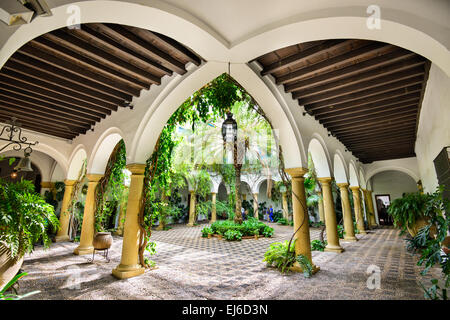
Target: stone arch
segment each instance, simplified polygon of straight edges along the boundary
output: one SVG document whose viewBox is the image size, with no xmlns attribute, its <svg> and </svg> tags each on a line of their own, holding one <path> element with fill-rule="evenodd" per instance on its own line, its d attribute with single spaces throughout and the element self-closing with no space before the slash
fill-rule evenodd
<svg viewBox="0 0 450 320">
<path fill-rule="evenodd" d="M 83 164 L 83 163 L 87 158 L 87 153 L 84 145 L 79 144 L 81 145 L 77 145 L 73 151 L 69 161 L 69 167 L 67 175 L 67 179 L 70 180 L 74 180 L 78 179 L 78 176 Z"/>
<path fill-rule="evenodd" d="M 199 68 L 183 79 L 176 85 L 167 87 L 151 105 L 139 126 L 134 137 L 130 150 L 130 157 L 137 163 L 144 163 L 151 153 L 158 137 L 155 133 L 161 131 L 169 118 L 186 99 L 194 92 L 223 73 L 228 72 L 228 63 L 209 62 Z M 286 168 L 301 167 L 302 163 L 301 143 L 297 140 L 292 127 L 285 113 L 277 100 L 259 77 L 246 65 L 237 65 L 231 69 L 231 75 L 237 81 L 246 89 L 248 93 L 254 97 L 272 123 L 275 131 L 278 132 L 278 141 L 283 149 L 283 155 Z"/>
<path fill-rule="evenodd" d="M 354 165 L 354 161 L 350 161 L 349 166 L 349 182 L 350 186 L 360 186 L 358 178 L 358 176 L 355 164 Z"/>
<path fill-rule="evenodd" d="M 361 188 L 366 189 L 366 181 L 364 173 L 361 167 L 359 169 L 359 179 L 361 186 Z"/>
<path fill-rule="evenodd" d="M 308 148 L 308 152 L 311 156 L 314 163 L 314 166 L 316 171 L 317 177 L 331 177 L 332 175 L 330 168 L 329 161 L 328 161 L 326 148 L 318 139 L 314 137 L 310 141 Z"/>
<path fill-rule="evenodd" d="M 366 176 L 366 183 L 368 183 L 371 178 L 376 174 L 385 171 L 399 171 L 404 173 L 411 177 L 417 183 L 420 179 L 418 175 L 411 170 L 407 168 L 399 166 L 394 166 L 390 165 L 392 166 L 384 166 L 380 168 L 373 169 L 373 170 L 368 172 Z"/>
<path fill-rule="evenodd" d="M 87 173 L 92 174 L 104 174 L 108 160 L 113 150 L 119 141 L 123 139 L 123 134 L 119 128 L 113 127 L 105 131 L 100 137 L 94 147 L 88 159 Z"/>
<path fill-rule="evenodd" d="M 348 183 L 347 172 L 346 168 L 345 163 L 341 154 L 337 151 L 335 152 L 333 165 L 334 171 L 334 176 L 336 183 Z"/>
</svg>

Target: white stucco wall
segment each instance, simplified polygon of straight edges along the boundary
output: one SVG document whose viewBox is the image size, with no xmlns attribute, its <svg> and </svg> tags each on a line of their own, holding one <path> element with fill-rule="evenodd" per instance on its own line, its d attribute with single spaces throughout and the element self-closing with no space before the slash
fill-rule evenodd
<svg viewBox="0 0 450 320">
<path fill-rule="evenodd" d="M 372 180 L 373 196 L 374 209 L 376 210 L 376 205 L 375 196 L 379 195 L 390 194 L 391 202 L 397 198 L 401 198 L 403 193 L 417 192 L 418 190 L 416 183 L 410 176 L 402 172 L 396 171 L 385 171 L 376 174 L 370 179 Z"/>
<path fill-rule="evenodd" d="M 438 67 L 433 63 L 430 69 L 429 76 L 422 104 L 415 148 L 418 163 L 418 167 L 425 192 L 433 192 L 438 185 L 436 173 L 433 161 L 442 149 L 444 147 L 450 145 L 450 78 Z"/>
</svg>

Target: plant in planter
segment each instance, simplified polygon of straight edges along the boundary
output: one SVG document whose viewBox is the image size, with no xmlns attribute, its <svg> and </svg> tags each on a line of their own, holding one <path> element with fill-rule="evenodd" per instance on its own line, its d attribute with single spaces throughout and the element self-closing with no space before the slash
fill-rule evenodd
<svg viewBox="0 0 450 320">
<path fill-rule="evenodd" d="M 395 226 L 400 227 L 404 231 L 408 231 L 413 238 L 421 228 L 428 224 L 427 222 L 430 216 L 425 211 L 426 204 L 429 199 L 430 195 L 418 193 L 411 193 L 405 194 L 402 198 L 394 199 L 388 209 L 388 214 L 392 216 Z"/>
<path fill-rule="evenodd" d="M 281 274 L 282 273 L 288 272 L 290 267 L 292 267 L 296 261 L 299 263 L 303 271 L 304 276 L 308 278 L 312 275 L 313 268 L 312 264 L 306 256 L 302 255 L 295 256 L 295 240 L 290 243 L 286 239 L 286 241 L 282 243 L 280 242 L 272 243 L 267 251 L 265 252 L 263 262 L 266 262 L 268 267 L 272 266 L 280 270 Z"/>
<path fill-rule="evenodd" d="M 236 230 L 232 230 L 230 229 L 224 233 L 224 238 L 229 241 L 241 241 L 242 239 L 242 233 Z"/>
<path fill-rule="evenodd" d="M 59 222 L 54 212 L 53 206 L 45 202 L 41 195 L 34 192 L 34 186 L 31 181 L 23 180 L 18 182 L 12 183 L 0 179 L 0 288 L 12 279 L 19 269 L 23 261 L 24 254 L 33 252 L 35 243 L 42 239 L 45 248 L 49 247 L 51 241 L 46 231 L 47 226 L 55 231 L 59 226 Z"/>
<path fill-rule="evenodd" d="M 202 237 L 206 238 L 207 236 L 208 238 L 213 234 L 214 234 L 213 230 L 209 227 L 206 227 L 201 230 L 202 236 Z"/>
<path fill-rule="evenodd" d="M 321 241 L 316 239 L 311 241 L 311 250 L 314 251 L 321 251 L 323 252 L 327 244 L 327 241 Z"/>
<path fill-rule="evenodd" d="M 24 272 L 19 274 L 18 274 L 5 285 L 0 291 L 0 300 L 19 300 L 30 296 L 41 292 L 39 291 L 35 291 L 27 293 L 22 295 L 18 295 L 17 292 L 13 293 L 7 293 L 8 289 L 12 289 L 15 291 L 13 287 L 13 285 L 21 278 L 28 274 Z"/>
</svg>

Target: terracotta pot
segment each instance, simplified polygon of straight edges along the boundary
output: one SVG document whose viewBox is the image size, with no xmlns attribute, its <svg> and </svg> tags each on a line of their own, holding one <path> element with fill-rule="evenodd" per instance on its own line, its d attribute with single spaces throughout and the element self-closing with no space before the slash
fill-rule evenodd
<svg viewBox="0 0 450 320">
<path fill-rule="evenodd" d="M 411 236 L 412 237 L 413 237 L 417 234 L 420 229 L 429 224 L 429 218 L 426 218 L 422 217 L 418 219 L 417 219 L 414 225 L 412 226 L 408 226 L 407 229 Z M 430 236 L 433 237 L 437 234 L 437 231 L 435 226 L 432 226 L 430 229 Z"/>
<path fill-rule="evenodd" d="M 0 242 L 0 290 L 17 274 L 21 267 L 23 263 L 24 258 L 22 257 L 18 259 L 11 259 L 9 256 L 10 250 L 2 244 Z"/>
<path fill-rule="evenodd" d="M 93 242 L 93 245 L 95 249 L 100 250 L 104 249 L 108 249 L 111 247 L 113 240 L 113 239 L 110 232 L 97 232 L 95 235 Z"/>
</svg>

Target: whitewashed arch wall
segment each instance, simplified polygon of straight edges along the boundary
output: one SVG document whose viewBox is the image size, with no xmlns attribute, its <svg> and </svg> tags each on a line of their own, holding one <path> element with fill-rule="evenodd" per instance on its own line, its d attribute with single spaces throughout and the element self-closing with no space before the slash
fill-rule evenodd
<svg viewBox="0 0 450 320">
<path fill-rule="evenodd" d="M 334 171 L 334 176 L 336 183 L 348 183 L 348 182 L 345 163 L 341 155 L 335 152 L 333 165 Z"/>
<path fill-rule="evenodd" d="M 310 141 L 308 148 L 308 153 L 310 153 L 313 161 L 317 176 L 320 177 L 331 177 L 332 175 L 329 164 L 327 156 L 326 146 L 323 146 L 321 142 L 317 138 L 313 137 Z"/>
<path fill-rule="evenodd" d="M 356 167 L 353 161 L 350 161 L 349 166 L 349 182 L 350 186 L 360 186 L 358 178 Z"/>
<path fill-rule="evenodd" d="M 113 150 L 119 141 L 123 139 L 123 134 L 121 130 L 117 128 L 113 127 L 105 131 L 102 135 L 98 140 L 91 153 L 88 160 L 87 173 L 92 174 L 104 174 L 108 160 Z"/>
</svg>

